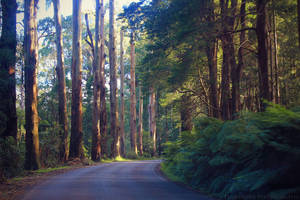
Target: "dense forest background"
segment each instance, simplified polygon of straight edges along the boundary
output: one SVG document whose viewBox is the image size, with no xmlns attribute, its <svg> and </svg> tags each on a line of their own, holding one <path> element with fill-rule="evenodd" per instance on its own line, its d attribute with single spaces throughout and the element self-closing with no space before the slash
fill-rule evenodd
<svg viewBox="0 0 300 200">
<path fill-rule="evenodd" d="M 38 0 L 27 0 L 20 2 L 1 0 L 1 57 L 0 164 L 0 178 L 5 179 L 21 173 L 24 169 L 37 169 L 41 167 L 53 167 L 76 158 L 98 160 L 121 157 L 133 159 L 164 156 L 165 160 L 161 168 L 169 177 L 220 197 L 248 194 L 264 194 L 278 198 L 299 194 L 300 175 L 297 169 L 300 165 L 299 147 L 300 135 L 300 38 L 300 2 L 295 0 L 141 0 L 124 7 L 120 14 L 115 14 L 114 1 L 95 0 L 95 11 L 85 13 L 81 11 L 81 0 L 73 0 L 73 15 L 60 17 L 60 0 L 46 1 L 47 9 L 54 9 L 54 16 L 36 20 L 36 12 L 44 12 L 38 9 Z M 24 21 L 16 21 L 16 13 L 24 13 Z"/>
</svg>

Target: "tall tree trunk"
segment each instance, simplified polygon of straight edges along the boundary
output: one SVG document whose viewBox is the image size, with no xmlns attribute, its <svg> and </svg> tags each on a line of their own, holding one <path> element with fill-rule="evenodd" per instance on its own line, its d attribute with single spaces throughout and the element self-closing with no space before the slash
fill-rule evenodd
<svg viewBox="0 0 300 200">
<path fill-rule="evenodd" d="M 192 106 L 191 97 L 187 94 L 183 94 L 181 98 L 180 114 L 181 120 L 181 131 L 191 131 L 193 127 L 192 118 Z"/>
<path fill-rule="evenodd" d="M 143 98 L 142 93 L 141 86 L 139 86 L 139 116 L 138 133 L 138 148 L 140 156 L 143 156 Z"/>
<path fill-rule="evenodd" d="M 221 105 L 222 119 L 224 120 L 228 120 L 232 117 L 229 116 L 231 115 L 230 110 L 229 103 L 230 105 L 230 67 L 229 58 L 230 58 L 228 46 L 228 42 L 229 42 L 225 36 L 224 35 L 222 39 L 223 55 L 222 73 L 221 90 Z"/>
<path fill-rule="evenodd" d="M 278 48 L 277 35 L 276 18 L 276 14 L 274 9 L 273 11 L 273 17 L 272 22 L 273 20 L 273 28 L 274 34 L 273 32 L 274 48 L 274 69 L 275 87 L 275 93 L 274 97 L 275 99 L 275 103 L 278 104 L 280 103 L 279 94 L 279 80 L 278 63 Z M 300 11 L 300 3 L 299 5 L 299 13 Z M 274 0 L 273 0 L 273 4 L 274 4 Z"/>
<path fill-rule="evenodd" d="M 231 56 L 229 52 L 230 44 L 230 35 L 229 30 L 230 32 L 228 21 L 228 6 L 228 2 L 225 3 L 224 0 L 220 0 L 221 13 L 222 23 L 222 33 L 221 40 L 223 51 L 223 58 L 222 71 L 221 92 L 221 109 L 222 119 L 225 120 L 229 120 L 230 118 L 229 102 L 230 100 L 230 56 Z"/>
<path fill-rule="evenodd" d="M 111 116 L 110 120 L 111 124 L 110 129 L 113 140 L 111 147 L 111 153 L 113 158 L 120 156 L 120 137 L 119 133 L 118 116 L 117 92 L 117 87 L 116 66 L 116 53 L 115 44 L 114 23 L 114 0 L 110 0 L 109 3 L 110 12 L 109 13 L 109 53 L 110 75 L 110 98 Z"/>
<path fill-rule="evenodd" d="M 38 129 L 39 120 L 37 108 L 37 78 L 38 56 L 38 51 L 37 28 L 37 24 L 36 20 L 37 8 L 38 0 L 25 0 L 24 11 L 24 48 L 25 70 L 25 104 L 26 136 L 26 146 L 25 165 L 25 169 L 30 170 L 35 170 L 39 168 L 40 166 L 39 140 Z"/>
<path fill-rule="evenodd" d="M 149 109 L 148 107 L 149 113 L 149 126 L 150 136 L 152 137 L 153 145 L 153 156 L 157 156 L 157 150 L 156 145 L 157 141 L 156 128 L 156 108 L 155 110 L 156 104 L 156 97 L 155 92 L 153 88 L 154 87 L 150 87 L 149 96 Z"/>
<path fill-rule="evenodd" d="M 83 139 L 82 124 L 82 97 L 81 82 L 82 78 L 81 71 L 82 65 L 81 42 L 81 0 L 73 0 L 73 30 L 72 53 L 72 102 L 71 125 L 70 151 L 69 158 L 84 157 L 83 150 L 83 142 L 82 137 Z"/>
<path fill-rule="evenodd" d="M 220 117 L 219 107 L 217 89 L 218 80 L 217 77 L 217 42 L 218 41 L 214 40 L 207 46 L 206 50 L 207 58 L 208 58 L 209 74 L 210 93 L 209 94 L 209 102 L 211 107 L 210 109 L 213 117 L 218 118 Z"/>
<path fill-rule="evenodd" d="M 210 112 L 213 117 L 218 118 L 220 117 L 219 107 L 218 92 L 218 88 L 217 67 L 217 55 L 218 47 L 217 49 L 218 43 L 217 45 L 218 41 L 217 38 L 214 38 L 210 40 L 208 38 L 208 42 L 209 41 L 206 48 L 206 53 L 208 61 L 209 73 L 209 81 L 210 89 L 209 96 Z M 207 19 L 212 25 L 215 19 L 214 6 L 214 0 L 210 0 L 209 7 L 209 15 Z"/>
<path fill-rule="evenodd" d="M 104 44 L 105 39 L 104 32 L 104 15 L 105 17 L 104 9 L 104 5 L 103 0 L 100 0 L 100 51 L 99 49 L 100 57 L 100 107 L 100 132 L 102 137 L 101 144 L 101 150 L 102 156 L 108 156 L 107 153 L 107 138 L 106 140 L 107 134 L 107 119 L 106 100 L 106 96 L 105 75 L 105 68 L 104 70 L 105 64 L 105 52 L 104 48 L 105 42 Z"/>
<path fill-rule="evenodd" d="M 273 48 L 272 28 L 273 24 L 271 23 L 272 19 L 272 15 L 268 15 L 267 13 L 267 45 L 269 60 L 269 67 L 268 72 L 269 70 L 269 75 L 267 75 L 271 78 L 269 80 L 270 92 L 269 90 L 270 97 L 270 101 L 274 101 L 275 103 L 274 94 L 274 79 L 273 75 L 274 75 L 273 71 L 274 67 Z"/>
<path fill-rule="evenodd" d="M 100 23 L 100 1 L 96 0 L 96 9 L 95 30 L 95 49 L 93 59 L 93 71 L 94 75 L 93 90 L 93 104 L 92 135 L 92 146 L 91 157 L 93 161 L 99 161 L 101 158 L 101 143 L 100 145 L 101 140 L 100 125 L 101 127 L 100 120 L 100 58 L 99 60 L 100 55 L 99 52 L 100 48 L 99 43 L 100 45 L 100 37 L 99 33 Z"/>
<path fill-rule="evenodd" d="M 0 128 L 0 138 L 3 137 L 11 136 L 15 139 L 17 139 L 17 126 L 16 103 L 16 85 L 15 74 L 16 52 L 16 47 L 17 43 L 16 38 L 16 17 L 17 5 L 16 0 L 1 0 L 2 16 L 2 31 L 0 41 L 0 96 L 1 100 L 0 107 L 0 113 L 1 115 L 0 119 L 4 126 Z M 4 115 L 4 118 L 1 117 Z"/>
<path fill-rule="evenodd" d="M 135 152 L 136 155 L 137 153 L 136 134 L 136 95 L 135 76 L 135 43 L 134 38 L 135 36 L 133 31 L 131 34 L 130 46 L 131 50 L 130 55 L 131 62 L 130 75 L 130 131 L 131 147 L 131 151 Z"/>
<path fill-rule="evenodd" d="M 233 118 L 236 118 L 235 114 L 239 112 L 241 108 L 240 101 L 240 80 L 242 75 L 242 71 L 244 67 L 244 57 L 243 59 L 244 51 L 244 47 L 246 39 L 246 32 L 245 30 L 240 32 L 240 46 L 238 52 L 238 64 L 233 66 L 236 66 L 236 68 L 231 70 L 232 84 L 232 114 Z M 245 29 L 246 25 L 245 17 L 246 15 L 246 0 L 242 0 L 240 10 L 240 17 L 241 29 Z"/>
<path fill-rule="evenodd" d="M 232 76 L 236 69 L 235 51 L 234 46 L 234 35 L 233 33 L 235 21 L 235 16 L 237 3 L 236 0 L 232 0 L 229 8 L 229 1 L 220 0 L 221 13 L 222 25 L 222 35 L 221 37 L 223 52 L 222 79 L 221 88 L 221 100 L 222 120 L 228 120 L 232 118 L 231 106 L 232 104 L 234 112 L 237 108 L 236 101 L 237 96 L 232 97 L 232 101 L 230 103 L 230 76 L 232 79 L 236 86 L 235 76 Z"/>
<path fill-rule="evenodd" d="M 65 78 L 64 57 L 63 51 L 62 30 L 61 18 L 60 7 L 60 0 L 53 0 L 54 13 L 54 17 L 56 30 L 56 36 L 57 58 L 57 65 L 56 69 L 58 80 L 58 85 L 59 107 L 58 106 L 59 113 L 59 124 L 61 129 L 60 132 L 61 141 L 60 148 L 60 158 L 61 162 L 65 162 L 68 158 L 68 127 L 66 97 L 66 85 Z"/>
<path fill-rule="evenodd" d="M 265 100 L 269 101 L 270 99 L 269 85 L 268 72 L 268 59 L 267 38 L 267 34 L 266 19 L 267 21 L 266 15 L 267 11 L 266 7 L 268 2 L 268 0 L 256 0 L 257 17 L 256 28 L 258 43 L 258 56 L 259 78 L 259 87 L 260 91 L 259 95 L 260 103 L 260 109 L 262 112 L 265 108 L 265 104 L 264 106 L 263 100 Z"/>
<path fill-rule="evenodd" d="M 121 82 L 121 86 L 120 90 L 121 96 L 120 121 L 120 126 L 121 144 L 121 153 L 122 157 L 124 157 L 126 156 L 125 145 L 125 133 L 124 116 L 125 109 L 124 94 L 124 62 L 123 55 L 124 57 L 123 41 L 124 33 L 122 29 L 120 32 L 120 60 Z"/>
</svg>

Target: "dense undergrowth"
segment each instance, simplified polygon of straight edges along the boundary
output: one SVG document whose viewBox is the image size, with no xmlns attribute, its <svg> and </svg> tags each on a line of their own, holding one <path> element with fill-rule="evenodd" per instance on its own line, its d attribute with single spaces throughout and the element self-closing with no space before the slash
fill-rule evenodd
<svg viewBox="0 0 300 200">
<path fill-rule="evenodd" d="M 290 199 L 300 198 L 300 113 L 299 109 L 289 110 L 277 105 L 270 105 L 264 113 L 251 113 L 243 114 L 240 119 L 224 122 L 210 118 L 200 118 L 195 120 L 195 129 L 191 132 L 183 132 L 177 141 L 173 142 L 167 142 L 164 154 L 166 160 L 163 164 L 162 168 L 165 173 L 173 178 L 186 183 L 193 187 L 212 194 L 220 198 L 233 199 L 280 199 L 284 197 Z"/>
</svg>

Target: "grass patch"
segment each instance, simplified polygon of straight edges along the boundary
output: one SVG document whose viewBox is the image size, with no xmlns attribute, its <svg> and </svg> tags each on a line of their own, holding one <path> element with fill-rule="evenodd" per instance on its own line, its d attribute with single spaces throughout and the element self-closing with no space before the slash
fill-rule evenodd
<svg viewBox="0 0 300 200">
<path fill-rule="evenodd" d="M 71 167 L 72 166 L 60 166 L 62 167 L 48 168 L 43 168 L 35 171 L 33 172 L 38 174 L 39 173 L 46 173 L 54 171 L 63 169 L 67 169 Z"/>
<path fill-rule="evenodd" d="M 102 158 L 101 163 L 105 163 L 120 162 L 126 162 L 135 161 L 131 159 L 121 158 L 123 157 L 118 157 L 114 159 L 103 159 Z"/>
<path fill-rule="evenodd" d="M 15 182 L 23 180 L 24 177 L 16 177 L 14 178 L 10 179 Z"/>
</svg>

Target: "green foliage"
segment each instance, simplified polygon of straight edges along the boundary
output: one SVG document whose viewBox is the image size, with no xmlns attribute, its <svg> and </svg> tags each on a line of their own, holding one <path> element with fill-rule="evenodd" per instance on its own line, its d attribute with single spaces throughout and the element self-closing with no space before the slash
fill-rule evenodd
<svg viewBox="0 0 300 200">
<path fill-rule="evenodd" d="M 60 134 L 60 128 L 57 124 L 52 127 L 49 127 L 44 129 L 39 133 L 41 154 L 40 153 L 41 159 L 42 167 L 47 167 L 45 168 L 52 167 L 50 168 L 56 167 L 59 163 L 59 151 L 60 137 L 59 132 Z M 46 120 L 43 124 L 47 124 Z"/>
<path fill-rule="evenodd" d="M 210 118 L 199 118 L 195 120 L 195 129 L 191 132 L 183 132 L 177 141 L 166 143 L 164 152 L 165 160 L 163 168 L 167 175 L 175 176 L 179 180 L 199 189 L 203 189 L 220 197 L 232 199 L 240 195 L 259 195 L 263 194 L 267 197 L 279 189 L 292 189 L 297 187 L 300 183 L 300 174 L 297 168 L 300 163 L 300 117 L 299 112 L 295 112 L 278 105 L 269 104 L 266 112 L 260 113 L 248 113 L 242 116 L 238 120 L 223 122 Z M 290 194 L 286 191 L 286 195 Z"/>
<path fill-rule="evenodd" d="M 138 159 L 138 158 L 137 154 L 133 151 L 128 151 L 130 152 L 126 152 L 126 158 L 129 159 L 135 159 L 133 160 L 137 159 Z"/>
<path fill-rule="evenodd" d="M 24 158 L 22 155 L 21 148 L 17 144 L 14 138 L 12 137 L 8 137 L 6 138 L 0 138 L 0 182 L 1 182 L 8 178 L 15 176 L 19 174 L 23 171 L 23 164 Z"/>
</svg>

